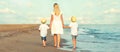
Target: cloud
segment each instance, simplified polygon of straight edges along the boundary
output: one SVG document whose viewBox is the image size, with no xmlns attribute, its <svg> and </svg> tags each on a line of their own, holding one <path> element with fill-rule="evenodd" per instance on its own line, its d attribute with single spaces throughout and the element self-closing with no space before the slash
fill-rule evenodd
<svg viewBox="0 0 120 52">
<path fill-rule="evenodd" d="M 83 17 L 77 17 L 76 15 L 77 21 L 79 24 L 97 24 L 96 20 L 94 18 L 86 17 L 81 16 Z M 68 19 L 67 17 L 62 19 L 64 19 L 64 23 L 66 24 L 69 24 L 71 22 L 71 18 L 69 17 Z"/>
<path fill-rule="evenodd" d="M 3 1 L 0 1 L 0 5 L 6 5 L 7 3 Z"/>
<path fill-rule="evenodd" d="M 80 17 L 76 19 L 78 20 L 77 21 L 81 24 L 87 24 L 88 22 L 89 21 L 85 21 L 87 20 L 81 17 Z"/>
<path fill-rule="evenodd" d="M 32 7 L 33 5 L 33 3 L 29 0 L 12 0 L 11 4 L 21 7 Z"/>
<path fill-rule="evenodd" d="M 114 15 L 115 16 L 109 15 L 105 15 L 103 19 L 104 20 L 100 20 L 104 23 L 109 24 L 119 24 L 119 16 L 117 14 L 116 16 Z"/>
<path fill-rule="evenodd" d="M 82 17 L 84 16 L 80 17 L 77 17 L 77 22 L 80 24 L 96 24 L 97 23 L 95 19 L 94 18 L 86 17 Z M 67 20 L 65 17 L 65 21 L 68 21 L 69 20 L 68 24 L 69 23 L 71 22 L 69 17 Z"/>
<path fill-rule="evenodd" d="M 29 7 L 32 7 L 33 6 L 32 2 L 28 2 L 26 5 Z"/>
<path fill-rule="evenodd" d="M 104 18 L 100 19 L 88 17 L 78 17 L 77 20 L 79 24 L 118 24 L 118 22 L 120 22 L 117 18 L 116 20 L 114 16 L 104 16 Z"/>
<path fill-rule="evenodd" d="M 43 18 L 45 18 L 47 20 L 46 24 L 49 24 L 50 22 L 50 17 L 34 17 L 34 23 L 40 24 L 41 22 L 39 21 Z M 31 19 L 33 18 L 32 16 Z"/>
<path fill-rule="evenodd" d="M 107 14 L 111 14 L 120 13 L 120 9 L 110 8 L 112 9 L 105 10 L 104 13 Z"/>
<path fill-rule="evenodd" d="M 119 2 L 112 2 L 113 5 L 119 5 Z"/>
<path fill-rule="evenodd" d="M 5 9 L 0 9 L 0 13 L 6 13 L 15 14 L 16 12 L 15 11 L 8 8 L 3 8 Z"/>
<path fill-rule="evenodd" d="M 11 24 L 16 23 L 17 24 L 19 20 L 16 19 L 16 17 L 10 15 L 6 15 L 2 17 L 1 16 L 0 24 Z"/>
<path fill-rule="evenodd" d="M 92 7 L 96 6 L 92 3 L 94 2 L 88 2 L 84 4 L 88 7 Z"/>
</svg>

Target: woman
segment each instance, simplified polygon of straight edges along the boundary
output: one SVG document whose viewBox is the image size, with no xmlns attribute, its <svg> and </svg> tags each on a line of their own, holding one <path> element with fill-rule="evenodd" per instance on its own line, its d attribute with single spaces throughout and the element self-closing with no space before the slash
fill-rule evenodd
<svg viewBox="0 0 120 52">
<path fill-rule="evenodd" d="M 52 35 L 54 35 L 54 46 L 56 47 L 57 45 L 57 48 L 60 48 L 60 35 L 63 34 L 63 26 L 64 26 L 62 14 L 59 8 L 59 5 L 56 3 L 55 2 L 53 6 L 54 8 L 53 13 L 51 15 L 50 26 Z"/>
</svg>

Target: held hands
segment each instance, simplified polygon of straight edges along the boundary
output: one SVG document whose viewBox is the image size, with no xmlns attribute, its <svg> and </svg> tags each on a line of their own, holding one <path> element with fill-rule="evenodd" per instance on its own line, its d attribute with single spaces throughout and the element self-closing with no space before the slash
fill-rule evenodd
<svg viewBox="0 0 120 52">
<path fill-rule="evenodd" d="M 71 28 L 68 26 L 64 26 L 63 24 L 63 28 Z M 49 29 L 53 28 L 51 27 L 53 26 L 49 25 Z"/>
<path fill-rule="evenodd" d="M 63 28 L 71 28 L 68 26 L 63 26 Z"/>
<path fill-rule="evenodd" d="M 49 26 L 49 29 L 51 29 L 52 25 L 51 27 L 51 23 Z"/>
<path fill-rule="evenodd" d="M 38 30 L 39 32 L 41 31 L 39 30 Z"/>
</svg>

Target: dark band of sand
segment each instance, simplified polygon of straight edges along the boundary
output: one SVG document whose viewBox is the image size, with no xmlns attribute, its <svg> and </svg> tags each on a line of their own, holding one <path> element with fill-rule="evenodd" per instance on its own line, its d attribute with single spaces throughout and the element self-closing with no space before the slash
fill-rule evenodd
<svg viewBox="0 0 120 52">
<path fill-rule="evenodd" d="M 43 48 L 45 47 L 42 47 L 42 41 L 41 41 L 38 29 L 38 26 L 40 25 L 36 24 L 6 24 L 8 25 L 2 24 L 4 25 L 0 25 L 0 52 L 70 52 L 68 51 L 60 50 L 54 47 L 53 46 L 53 38 L 50 34 L 50 30 L 48 30 L 47 43 L 47 47 Z M 61 43 L 64 42 L 66 42 L 62 39 L 61 38 Z"/>
</svg>

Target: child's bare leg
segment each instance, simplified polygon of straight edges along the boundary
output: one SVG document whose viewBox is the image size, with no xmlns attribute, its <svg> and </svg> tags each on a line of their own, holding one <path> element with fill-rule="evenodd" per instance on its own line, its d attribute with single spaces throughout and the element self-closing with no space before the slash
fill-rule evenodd
<svg viewBox="0 0 120 52">
<path fill-rule="evenodd" d="M 57 41 L 57 46 L 59 49 L 60 45 L 60 34 L 58 34 L 57 37 L 58 43 Z"/>
<path fill-rule="evenodd" d="M 44 45 L 46 46 L 46 41 L 44 41 L 45 44 Z"/>
<path fill-rule="evenodd" d="M 73 47 L 74 49 L 74 39 L 72 39 Z"/>
<path fill-rule="evenodd" d="M 54 46 L 56 46 L 57 42 L 57 36 L 58 35 L 54 34 Z"/>
<path fill-rule="evenodd" d="M 73 39 L 73 48 L 76 48 L 76 39 Z"/>
<path fill-rule="evenodd" d="M 75 47 L 73 48 L 76 48 L 76 38 L 75 41 L 74 45 Z"/>
<path fill-rule="evenodd" d="M 43 46 L 46 46 L 46 42 L 47 41 L 43 40 Z"/>
<path fill-rule="evenodd" d="M 44 40 L 42 40 L 42 43 L 44 47 Z"/>
</svg>

